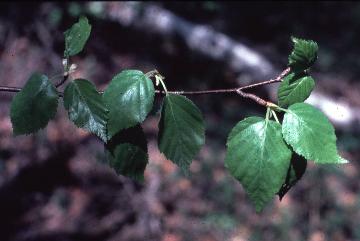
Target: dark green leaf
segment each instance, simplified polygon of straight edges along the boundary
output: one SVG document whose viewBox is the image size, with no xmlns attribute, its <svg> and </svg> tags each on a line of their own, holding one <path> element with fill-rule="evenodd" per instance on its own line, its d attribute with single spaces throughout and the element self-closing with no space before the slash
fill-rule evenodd
<svg viewBox="0 0 360 241">
<path fill-rule="evenodd" d="M 284 78 L 279 87 L 278 92 L 278 101 L 280 106 L 283 107 L 287 107 L 295 103 L 302 102 L 306 100 L 310 95 L 315 85 L 315 83 L 312 77 L 308 76 L 304 76 L 296 75 L 293 73 L 290 74 Z"/>
<path fill-rule="evenodd" d="M 108 117 L 108 138 L 110 138 L 119 131 L 133 126 L 144 121 L 147 115 L 150 111 L 152 109 L 155 91 L 152 81 L 140 71 L 136 70 L 125 70 L 113 78 L 103 95 L 106 105 L 109 110 Z"/>
<path fill-rule="evenodd" d="M 124 143 L 117 146 L 116 147 L 113 154 L 108 152 L 108 156 L 110 165 L 115 170 L 117 174 L 121 174 L 143 183 L 144 177 L 144 171 L 146 166 L 148 162 L 148 158 L 147 154 L 140 148 L 134 145 L 128 143 Z"/>
<path fill-rule="evenodd" d="M 77 127 L 83 128 L 95 134 L 100 137 L 103 141 L 107 141 L 106 131 L 107 111 L 101 95 L 93 84 L 87 80 L 83 79 L 78 79 L 69 83 L 65 89 L 64 94 L 64 105 L 69 115 L 69 119 L 74 122 Z"/>
<path fill-rule="evenodd" d="M 15 95 L 11 104 L 11 112 L 10 114 L 13 127 L 13 131 L 15 135 L 28 134 L 35 132 L 42 128 L 46 127 L 48 121 L 54 117 L 57 111 L 58 99 L 59 98 L 57 90 L 49 80 L 47 76 L 38 73 L 34 73 L 27 82 L 21 91 Z"/>
<path fill-rule="evenodd" d="M 284 183 L 278 193 L 280 201 L 282 200 L 282 199 L 286 194 L 301 178 L 305 172 L 306 170 L 307 164 L 307 160 L 302 157 L 303 156 L 298 155 L 295 153 L 293 153 L 286 178 L 285 182 Z"/>
<path fill-rule="evenodd" d="M 140 125 L 136 125 L 135 127 L 129 128 L 121 131 L 114 136 L 105 146 L 106 150 L 105 150 L 109 165 L 114 168 L 118 175 L 119 174 L 124 175 L 138 181 L 144 181 L 144 171 L 148 162 L 147 147 L 147 143 L 145 135 Z"/>
<path fill-rule="evenodd" d="M 129 128 L 123 130 L 114 135 L 105 145 L 106 149 L 112 152 L 114 151 L 117 145 L 127 143 L 137 146 L 143 150 L 145 152 L 147 152 L 147 142 L 145 134 L 140 124 L 136 125 L 136 126 Z"/>
<path fill-rule="evenodd" d="M 311 40 L 306 40 L 293 37 L 292 38 L 292 42 L 294 43 L 294 47 L 289 57 L 289 67 L 290 65 L 292 71 L 296 72 L 300 72 L 305 70 L 312 66 L 316 60 L 317 59 L 317 55 L 318 47 L 317 43 Z"/>
<path fill-rule="evenodd" d="M 314 161 L 317 163 L 344 163 L 348 161 L 338 156 L 336 145 L 336 138 L 334 128 L 326 117 L 322 112 L 308 104 L 304 103 L 297 103 L 290 106 L 284 117 L 282 131 L 284 139 L 293 149 L 297 154 L 302 155 L 305 159 Z"/>
<path fill-rule="evenodd" d="M 225 166 L 230 172 L 243 186 L 254 204 L 258 213 L 267 204 L 280 189 L 285 180 L 290 162 L 291 154 L 290 150 L 284 141 L 281 134 L 281 125 L 273 121 L 268 121 L 259 117 L 249 117 L 240 122 L 234 127 L 229 135 L 227 143 L 227 151 L 225 161 Z"/>
<path fill-rule="evenodd" d="M 185 97 L 180 95 L 168 94 L 164 99 L 159 126 L 158 144 L 161 152 L 170 160 L 177 164 L 186 174 L 187 172 L 192 160 L 199 151 L 205 140 L 204 122 L 200 110 L 195 105 L 195 104 Z"/>
<path fill-rule="evenodd" d="M 65 49 L 64 56 L 67 57 L 75 55 L 82 51 L 90 35 L 91 30 L 91 26 L 88 22 L 87 18 L 83 16 L 82 15 L 77 23 L 76 23 L 69 29 L 64 32 L 65 38 Z"/>
</svg>

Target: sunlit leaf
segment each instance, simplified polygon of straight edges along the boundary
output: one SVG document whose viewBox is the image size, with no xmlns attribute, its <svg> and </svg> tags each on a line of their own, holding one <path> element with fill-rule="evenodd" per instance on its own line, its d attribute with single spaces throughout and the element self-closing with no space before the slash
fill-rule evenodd
<svg viewBox="0 0 360 241">
<path fill-rule="evenodd" d="M 293 73 L 290 74 L 284 78 L 279 87 L 278 92 L 278 98 L 279 106 L 283 107 L 287 107 L 295 103 L 302 102 L 306 100 L 310 95 L 315 85 L 315 83 L 312 77 L 310 76 L 306 76 L 296 75 Z"/>
<path fill-rule="evenodd" d="M 290 106 L 287 112 L 285 113 L 282 126 L 282 132 L 285 140 L 293 149 L 296 153 L 302 156 L 306 159 L 315 161 L 317 163 L 342 163 L 346 161 L 338 156 L 336 145 L 336 138 L 334 129 L 330 122 L 322 112 L 310 105 L 305 103 L 297 103 Z"/>
<path fill-rule="evenodd" d="M 229 135 L 227 143 L 227 151 L 225 161 L 225 166 L 236 179 L 242 184 L 255 206 L 257 212 L 261 211 L 266 204 L 271 200 L 280 189 L 285 180 L 290 162 L 291 154 L 290 150 L 284 141 L 281 134 L 281 126 L 277 122 L 269 121 L 259 117 L 249 117 L 240 122 L 234 127 Z"/>
</svg>

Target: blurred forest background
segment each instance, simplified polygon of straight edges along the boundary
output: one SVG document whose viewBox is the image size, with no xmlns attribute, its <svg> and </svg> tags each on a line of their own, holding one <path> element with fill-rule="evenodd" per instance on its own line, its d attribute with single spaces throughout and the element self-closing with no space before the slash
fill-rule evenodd
<svg viewBox="0 0 360 241">
<path fill-rule="evenodd" d="M 75 22 L 81 14 L 86 14 L 92 25 L 92 33 L 84 51 L 72 61 L 79 66 L 72 78 L 82 77 L 95 82 L 99 89 L 104 89 L 113 76 L 124 69 L 139 69 L 145 72 L 156 68 L 164 75 L 169 89 L 175 90 L 196 90 L 234 87 L 274 77 L 286 67 L 288 55 L 292 47 L 290 36 L 312 39 L 319 43 L 319 58 L 311 73 L 317 81 L 314 93 L 308 101 L 324 111 L 336 127 L 340 153 L 352 163 L 343 166 L 315 165 L 310 161 L 303 179 L 280 202 L 277 198 L 257 215 L 240 184 L 230 176 L 224 168 L 225 144 L 228 133 L 239 120 L 250 115 L 264 115 L 264 108 L 236 95 L 207 95 L 190 97 L 203 112 L 206 122 L 206 144 L 191 165 L 191 177 L 185 177 L 178 168 L 159 153 L 156 142 L 159 104 L 162 98 L 156 98 L 156 106 L 143 125 L 148 138 L 150 161 L 145 173 L 145 182 L 140 184 L 118 175 L 104 164 L 103 144 L 96 137 L 78 129 L 68 119 L 61 102 L 56 117 L 46 128 L 35 135 L 14 137 L 8 112 L 13 93 L 0 92 L 0 241 L 66 241 L 75 240 L 100 241 L 224 241 L 309 240 L 313 241 L 334 240 L 360 240 L 360 158 L 360 3 L 356 2 L 275 2 L 206 2 L 58 2 L 26 3 L 16 2 L 0 3 L 0 86 L 23 86 L 32 72 L 39 71 L 51 76 L 61 74 L 64 45 L 63 32 Z M 276 102 L 276 85 L 253 90 L 256 94 Z"/>
</svg>

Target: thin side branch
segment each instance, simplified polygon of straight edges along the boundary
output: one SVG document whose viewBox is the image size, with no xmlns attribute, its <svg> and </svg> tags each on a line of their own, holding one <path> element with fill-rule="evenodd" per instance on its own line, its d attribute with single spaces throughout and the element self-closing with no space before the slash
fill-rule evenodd
<svg viewBox="0 0 360 241">
<path fill-rule="evenodd" d="M 274 83 L 281 82 L 284 77 L 291 71 L 290 67 L 288 67 L 279 75 L 276 78 L 261 82 L 236 88 L 226 89 L 207 90 L 201 91 L 168 91 L 168 93 L 176 94 L 189 95 L 198 95 L 209 94 L 230 93 L 236 93 L 245 98 L 249 98 L 253 100 L 260 105 L 267 107 L 269 106 L 273 106 L 273 103 L 264 100 L 256 95 L 243 92 L 243 90 L 252 88 L 260 86 L 268 85 Z M 159 94 L 165 94 L 165 91 L 156 90 L 155 92 Z"/>
<path fill-rule="evenodd" d="M 260 86 L 268 85 L 274 83 L 281 82 L 285 75 L 286 76 L 290 71 L 290 67 L 286 69 L 279 75 L 276 78 L 261 82 L 253 84 L 235 88 L 227 89 L 206 90 L 202 91 L 168 91 L 168 93 L 178 94 L 187 95 L 199 95 L 208 94 L 227 93 L 238 93 L 239 89 L 241 91 L 243 90 L 252 88 Z M 156 91 L 156 93 L 166 94 L 165 93 L 164 91 Z"/>
<path fill-rule="evenodd" d="M 21 90 L 21 88 L 17 87 L 16 87 L 0 86 L 0 91 L 5 92 L 20 92 Z"/>
<path fill-rule="evenodd" d="M 64 84 L 67 80 L 69 76 L 69 74 L 70 73 L 66 72 L 63 77 L 61 81 L 60 81 L 56 84 L 55 85 L 56 89 L 57 88 Z"/>
<path fill-rule="evenodd" d="M 276 78 L 268 80 L 268 81 L 261 82 L 253 84 L 238 88 L 239 90 L 243 90 L 252 88 L 256 87 L 270 84 L 274 83 L 281 82 L 284 77 L 291 71 L 290 67 L 288 67 L 279 75 Z"/>
</svg>

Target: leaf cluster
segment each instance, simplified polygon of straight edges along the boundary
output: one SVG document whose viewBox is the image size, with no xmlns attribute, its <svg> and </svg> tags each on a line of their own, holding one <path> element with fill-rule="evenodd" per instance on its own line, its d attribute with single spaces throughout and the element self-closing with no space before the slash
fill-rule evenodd
<svg viewBox="0 0 360 241">
<path fill-rule="evenodd" d="M 123 70 L 112 78 L 104 92 L 99 92 L 91 81 L 84 79 L 75 79 L 67 83 L 63 96 L 45 74 L 33 73 L 23 88 L 14 98 L 11 105 L 11 119 L 14 135 L 34 133 L 45 127 L 50 120 L 54 118 L 58 107 L 59 97 L 62 95 L 64 107 L 67 111 L 69 119 L 78 127 L 95 134 L 104 143 L 107 162 L 117 173 L 140 181 L 144 181 L 144 171 L 149 161 L 146 137 L 140 125 L 146 119 L 154 105 L 155 87 L 151 77 L 155 77 L 156 86 L 161 84 L 165 93 L 163 97 L 159 121 L 158 145 L 161 152 L 188 174 L 191 163 L 205 142 L 205 132 L 204 121 L 201 112 L 193 102 L 184 96 L 168 92 L 162 76 L 156 72 L 144 74 L 141 70 Z M 289 57 L 289 66 L 291 70 L 283 79 L 278 89 L 278 104 L 268 105 L 265 118 L 253 116 L 240 121 L 231 131 L 228 137 L 225 165 L 231 175 L 243 185 L 257 211 L 262 210 L 275 194 L 282 198 L 305 172 L 308 160 L 320 164 L 329 163 L 338 164 L 348 162 L 338 155 L 334 128 L 324 114 L 314 107 L 303 102 L 308 98 L 315 86 L 315 80 L 308 74 L 317 57 L 318 46 L 315 41 L 292 38 L 294 47 Z M 79 21 L 64 33 L 65 39 L 64 62 L 64 75 L 70 73 L 70 58 L 82 51 L 90 35 L 91 27 L 86 17 L 80 17 Z M 282 122 L 277 116 L 278 111 L 284 113 Z"/>
</svg>

